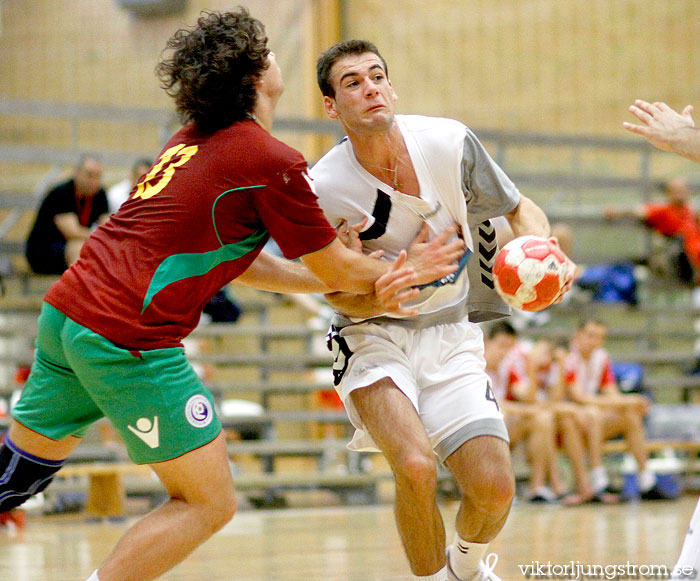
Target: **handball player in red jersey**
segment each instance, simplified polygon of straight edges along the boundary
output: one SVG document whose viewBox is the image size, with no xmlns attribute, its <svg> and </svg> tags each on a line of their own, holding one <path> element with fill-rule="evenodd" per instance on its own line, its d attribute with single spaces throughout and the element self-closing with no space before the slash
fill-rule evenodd
<svg viewBox="0 0 700 581">
<path fill-rule="evenodd" d="M 345 248 L 322 215 L 302 155 L 270 135 L 275 107 L 284 87 L 274 54 L 268 48 L 263 25 L 242 8 L 230 13 L 203 12 L 195 26 L 175 32 L 157 69 L 164 88 L 173 97 L 184 125 L 167 143 L 154 164 L 116 214 L 87 240 L 77 261 L 48 292 L 40 315 L 34 362 L 6 440 L 0 450 L 0 511 L 10 510 L 45 488 L 92 423 L 106 415 L 118 430 L 134 463 L 149 464 L 167 489 L 169 500 L 129 529 L 90 580 L 154 579 L 174 566 L 231 519 L 237 506 L 224 438 L 210 395 L 186 360 L 181 341 L 195 327 L 205 304 L 222 286 L 235 279 L 244 284 L 279 292 L 326 292 L 336 290 L 377 295 L 390 311 L 405 312 L 400 302 L 415 293 L 411 286 L 429 282 L 455 271 L 463 244 L 447 243 L 448 235 L 429 243 L 416 243 L 394 262 L 377 260 Z M 301 258 L 300 264 L 260 253 L 271 235 L 288 259 Z"/>
</svg>

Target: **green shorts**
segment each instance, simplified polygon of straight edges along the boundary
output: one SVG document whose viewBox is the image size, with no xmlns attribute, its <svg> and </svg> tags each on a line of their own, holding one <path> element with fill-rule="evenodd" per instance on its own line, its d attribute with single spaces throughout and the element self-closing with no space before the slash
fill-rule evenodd
<svg viewBox="0 0 700 581">
<path fill-rule="evenodd" d="M 47 303 L 43 303 L 39 320 L 39 328 L 33 365 L 20 399 L 11 413 L 18 422 L 39 433 L 55 440 L 61 440 L 71 435 L 83 437 L 92 423 L 106 416 L 119 432 L 133 461 L 140 464 L 160 462 L 173 459 L 212 441 L 220 432 L 221 424 L 214 411 L 212 395 L 199 379 L 186 358 L 182 347 L 135 351 L 120 348 L 96 333 L 78 324 Z"/>
</svg>

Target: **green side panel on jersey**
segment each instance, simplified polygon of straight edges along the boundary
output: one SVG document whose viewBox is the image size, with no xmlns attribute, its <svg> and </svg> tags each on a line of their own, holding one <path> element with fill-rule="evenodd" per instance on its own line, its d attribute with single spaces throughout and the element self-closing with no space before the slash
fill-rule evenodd
<svg viewBox="0 0 700 581">
<path fill-rule="evenodd" d="M 154 274 L 143 302 L 142 313 L 147 309 L 155 295 L 169 285 L 178 281 L 191 277 L 202 276 L 223 262 L 235 260 L 256 249 L 267 234 L 267 230 L 263 229 L 255 232 L 240 242 L 224 245 L 215 250 L 203 253 L 190 253 L 171 255 L 161 263 Z"/>
</svg>

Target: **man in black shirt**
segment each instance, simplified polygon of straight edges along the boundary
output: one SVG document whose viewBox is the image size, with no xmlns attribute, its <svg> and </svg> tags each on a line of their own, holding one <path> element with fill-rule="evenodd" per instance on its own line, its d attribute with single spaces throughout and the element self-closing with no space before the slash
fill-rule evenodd
<svg viewBox="0 0 700 581">
<path fill-rule="evenodd" d="M 26 256 L 32 270 L 38 274 L 62 274 L 79 256 L 82 245 L 91 233 L 91 227 L 106 220 L 109 214 L 106 194 L 101 184 L 103 168 L 101 161 L 95 155 L 83 155 L 76 166 L 72 179 L 58 185 L 49 192 L 42 202 L 26 245 Z"/>
</svg>

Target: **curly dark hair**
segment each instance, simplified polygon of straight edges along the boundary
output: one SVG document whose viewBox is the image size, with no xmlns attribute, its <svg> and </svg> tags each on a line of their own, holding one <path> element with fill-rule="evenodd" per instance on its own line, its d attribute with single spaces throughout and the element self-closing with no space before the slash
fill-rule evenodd
<svg viewBox="0 0 700 581">
<path fill-rule="evenodd" d="M 368 53 L 372 53 L 378 56 L 382 63 L 384 68 L 384 73 L 388 76 L 388 69 L 387 64 L 375 45 L 369 41 L 361 40 L 350 40 L 337 43 L 325 51 L 319 58 L 317 62 L 317 82 L 321 91 L 323 96 L 335 97 L 335 93 L 330 80 L 330 74 L 332 67 L 337 61 L 346 56 Z"/>
<path fill-rule="evenodd" d="M 267 42 L 264 26 L 260 21 L 252 17 L 242 6 L 233 12 L 202 11 L 195 27 L 178 30 L 168 41 L 163 53 L 172 51 L 169 58 L 163 57 L 155 69 L 161 81 L 161 85 L 175 101 L 178 113 L 183 123 L 193 122 L 202 132 L 212 132 L 226 127 L 251 115 L 256 101 L 256 84 L 269 66 Z"/>
</svg>

